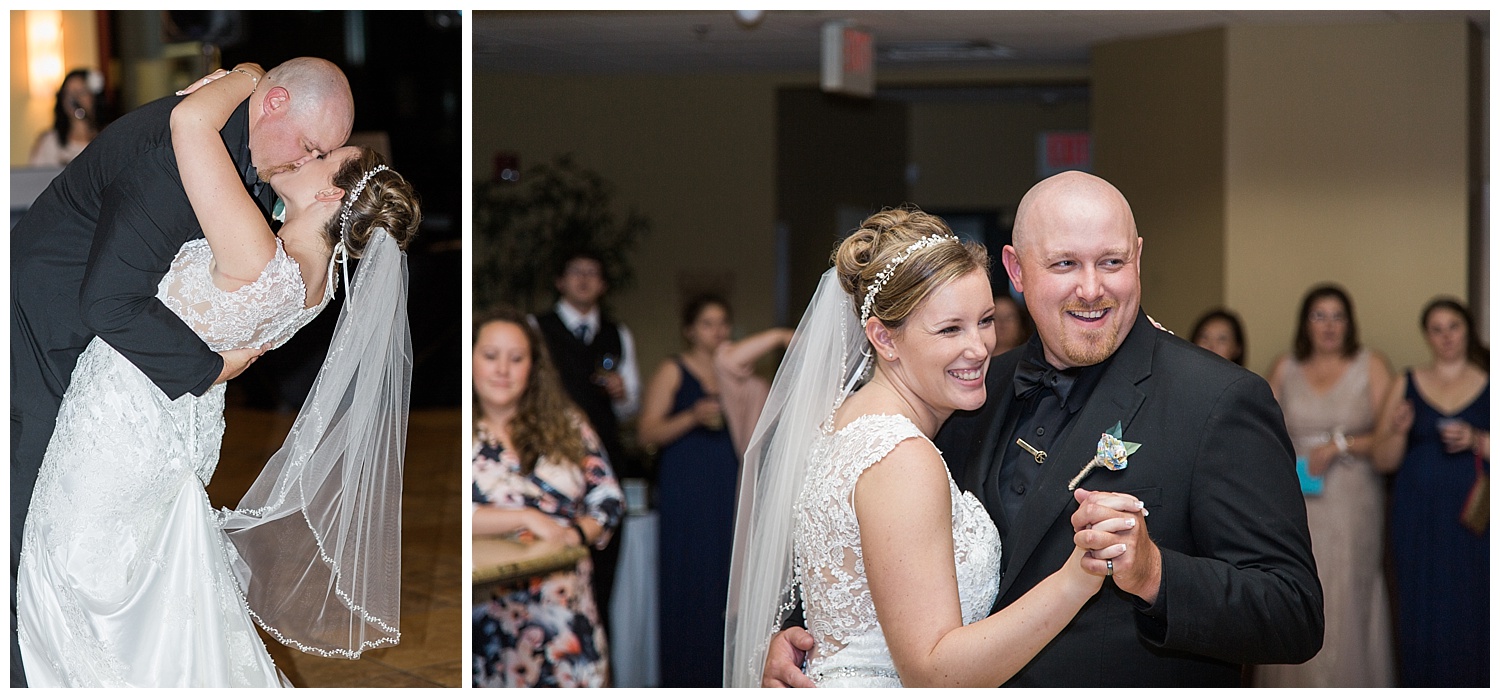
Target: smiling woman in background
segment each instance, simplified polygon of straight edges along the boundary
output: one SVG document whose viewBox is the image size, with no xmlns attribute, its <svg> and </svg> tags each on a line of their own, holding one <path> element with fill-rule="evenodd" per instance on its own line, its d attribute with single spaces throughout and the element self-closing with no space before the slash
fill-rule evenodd
<svg viewBox="0 0 1500 698">
<path fill-rule="evenodd" d="M 500 308 L 474 323 L 473 382 L 476 418 L 472 451 L 473 485 L 473 535 L 520 535 L 603 549 L 615 529 L 623 512 L 623 496 L 594 431 L 564 394 L 538 332 L 517 312 Z M 586 555 L 575 566 L 540 576 L 473 606 L 473 680 L 476 687 L 603 687 L 608 683 L 608 649 L 591 588 L 592 563 Z"/>
</svg>

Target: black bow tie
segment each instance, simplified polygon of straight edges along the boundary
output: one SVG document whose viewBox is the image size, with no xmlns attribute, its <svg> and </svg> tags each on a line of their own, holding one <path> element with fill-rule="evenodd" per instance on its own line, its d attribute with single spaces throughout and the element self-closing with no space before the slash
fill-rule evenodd
<svg viewBox="0 0 1500 698">
<path fill-rule="evenodd" d="M 1030 398 L 1043 388 L 1049 388 L 1056 393 L 1060 401 L 1064 403 L 1076 376 L 1060 372 L 1050 366 L 1028 359 L 1023 359 L 1017 366 L 1014 377 L 1014 389 L 1018 399 L 1025 400 Z"/>
</svg>

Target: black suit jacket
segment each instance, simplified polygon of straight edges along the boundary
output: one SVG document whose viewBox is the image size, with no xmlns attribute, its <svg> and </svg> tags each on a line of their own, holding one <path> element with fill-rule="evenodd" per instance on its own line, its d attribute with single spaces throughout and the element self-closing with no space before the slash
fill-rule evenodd
<svg viewBox="0 0 1500 698">
<path fill-rule="evenodd" d="M 12 411 L 52 420 L 82 348 L 97 334 L 139 368 L 171 398 L 207 391 L 222 369 L 222 360 L 155 297 L 157 286 L 183 242 L 203 236 L 182 186 L 170 137 L 169 116 L 179 97 L 166 97 L 133 110 L 107 127 L 46 189 L 11 233 L 11 375 Z M 221 133 L 233 160 L 246 178 L 253 178 L 248 143 L 248 100 L 237 108 Z M 264 211 L 274 197 L 267 185 L 256 196 Z"/>
<path fill-rule="evenodd" d="M 1009 535 L 1003 542 L 1004 570 L 996 609 L 1007 606 L 1064 564 L 1073 548 L 1070 517 L 1078 507 L 1066 485 L 1092 456 L 1100 434 L 1120 422 L 1125 440 L 1142 444 L 1123 471 L 1093 470 L 1080 485 L 1085 489 L 1127 492 L 1142 498 L 1149 511 L 1146 528 L 1162 553 L 1161 592 L 1152 608 L 1107 581 L 1102 591 L 1007 686 L 1202 686 L 1239 684 L 1242 664 L 1303 662 L 1315 654 L 1322 644 L 1323 607 L 1291 445 L 1279 407 L 1262 378 L 1152 326 L 1142 311 L 1087 402 L 1054 447 L 1020 511 L 1011 513 Z M 982 410 L 952 417 L 937 439 L 961 488 L 976 493 L 991 511 L 998 511 L 998 495 L 981 487 L 1003 444 L 1013 443 L 1011 412 L 1017 402 L 1010 382 L 1023 351 L 1015 350 L 995 359 L 990 366 L 988 403 Z"/>
</svg>

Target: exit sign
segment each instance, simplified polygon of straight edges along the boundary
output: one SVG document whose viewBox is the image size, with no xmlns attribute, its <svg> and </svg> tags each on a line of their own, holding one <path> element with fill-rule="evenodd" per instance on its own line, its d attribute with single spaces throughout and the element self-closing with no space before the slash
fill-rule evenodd
<svg viewBox="0 0 1500 698">
<path fill-rule="evenodd" d="M 1092 165 L 1091 135 L 1086 131 L 1052 131 L 1039 133 L 1037 143 L 1037 178 L 1042 179 L 1067 170 L 1091 171 Z"/>
<path fill-rule="evenodd" d="M 872 34 L 858 29 L 843 21 L 826 22 L 823 27 L 821 88 L 826 92 L 864 97 L 871 97 L 874 92 L 874 40 Z"/>
</svg>

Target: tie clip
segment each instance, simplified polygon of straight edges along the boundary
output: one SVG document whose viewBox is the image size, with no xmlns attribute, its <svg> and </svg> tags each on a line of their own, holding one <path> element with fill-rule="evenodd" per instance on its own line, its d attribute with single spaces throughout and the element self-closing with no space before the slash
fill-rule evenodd
<svg viewBox="0 0 1500 698">
<path fill-rule="evenodd" d="M 1017 444 L 1033 456 L 1037 464 L 1043 464 L 1047 457 L 1047 452 L 1036 449 L 1019 437 L 1016 441 Z"/>
</svg>

